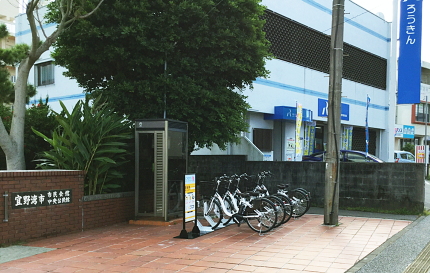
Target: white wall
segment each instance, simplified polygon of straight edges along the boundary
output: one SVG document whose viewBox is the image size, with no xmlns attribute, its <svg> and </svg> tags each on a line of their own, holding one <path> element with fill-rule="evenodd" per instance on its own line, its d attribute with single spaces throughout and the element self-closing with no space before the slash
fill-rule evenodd
<svg viewBox="0 0 430 273">
<path fill-rule="evenodd" d="M 49 97 L 49 103 L 52 109 L 57 112 L 61 112 L 61 107 L 59 101 L 60 100 L 66 105 L 70 112 L 79 99 L 84 99 L 83 89 L 79 87 L 77 82 L 62 75 L 67 70 L 64 68 L 59 66 L 55 66 L 54 71 L 54 84 L 36 87 L 37 93 L 35 97 L 31 98 L 30 103 L 37 103 L 40 97 L 44 101 L 48 95 Z M 15 28 L 16 32 L 16 44 L 23 43 L 31 44 L 31 34 L 29 24 L 25 14 L 21 14 L 16 17 L 16 24 Z M 43 53 L 39 59 L 35 64 L 41 63 L 52 60 L 51 54 L 52 46 L 49 51 Z M 43 28 L 47 36 L 48 36 L 54 32 L 56 28 L 56 24 L 45 24 Z M 35 81 L 35 77 L 34 66 L 30 71 L 28 82 L 34 85 Z M 39 26 L 39 36 L 42 40 L 46 40 Z M 42 16 L 47 8 L 42 8 L 38 15 Z"/>
</svg>

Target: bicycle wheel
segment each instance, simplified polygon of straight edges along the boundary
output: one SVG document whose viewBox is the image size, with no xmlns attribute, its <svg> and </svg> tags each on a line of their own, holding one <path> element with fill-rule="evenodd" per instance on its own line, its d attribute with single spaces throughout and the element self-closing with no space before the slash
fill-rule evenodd
<svg viewBox="0 0 430 273">
<path fill-rule="evenodd" d="M 296 191 L 300 191 L 304 194 L 306 195 L 308 202 L 307 207 L 305 211 L 305 214 L 309 209 L 311 204 L 310 199 L 311 201 L 311 197 L 310 192 L 309 192 L 303 188 L 298 188 L 294 190 Z"/>
<path fill-rule="evenodd" d="M 281 223 L 284 224 L 290 220 L 293 214 L 293 209 L 290 198 L 281 194 L 275 194 L 275 196 L 279 197 L 283 202 L 284 203 L 285 217 L 284 221 Z"/>
<path fill-rule="evenodd" d="M 234 206 L 231 200 L 230 201 L 230 197 L 226 196 L 228 197 L 224 198 L 224 204 L 226 210 L 228 210 L 224 213 L 222 214 L 224 215 L 222 223 L 225 225 L 229 224 L 232 219 L 232 217 L 227 215 L 227 213 L 231 214 L 232 215 L 236 213 L 235 209 L 234 211 Z"/>
<path fill-rule="evenodd" d="M 202 225 L 207 227 L 211 227 L 213 229 L 217 228 L 220 224 L 223 217 L 221 206 L 218 200 L 214 199 L 207 199 L 205 198 L 198 201 L 196 211 L 197 219 L 200 223 Z"/>
<path fill-rule="evenodd" d="M 247 208 L 244 214 L 246 222 L 251 229 L 257 232 L 261 233 L 265 233 L 269 231 L 273 228 L 276 223 L 277 214 L 275 206 L 271 201 L 265 198 L 259 198 L 251 201 L 252 208 Z"/>
<path fill-rule="evenodd" d="M 304 215 L 308 209 L 309 202 L 307 197 L 303 192 L 294 190 L 288 193 L 288 194 L 292 201 L 293 207 L 293 216 L 298 217 L 300 217 Z"/>
<path fill-rule="evenodd" d="M 274 228 L 278 227 L 284 222 L 286 215 L 286 213 L 284 203 L 280 198 L 274 195 L 268 195 L 270 196 L 266 196 L 266 198 L 273 202 L 276 208 L 277 214 L 276 225 L 275 223 Z"/>
</svg>

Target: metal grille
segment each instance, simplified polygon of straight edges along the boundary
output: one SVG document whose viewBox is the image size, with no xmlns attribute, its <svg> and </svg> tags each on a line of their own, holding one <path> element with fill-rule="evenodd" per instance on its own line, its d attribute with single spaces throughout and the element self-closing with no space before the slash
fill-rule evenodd
<svg viewBox="0 0 430 273">
<path fill-rule="evenodd" d="M 163 132 L 158 132 L 154 134 L 156 139 L 155 152 L 155 192 L 154 190 L 155 214 L 158 216 L 163 216 L 163 204 L 164 206 L 163 197 L 163 187 L 164 169 L 163 146 Z"/>
<path fill-rule="evenodd" d="M 270 49 L 276 58 L 302 66 L 326 73 L 329 73 L 330 63 L 330 50 L 331 36 L 317 31 L 267 9 L 263 17 L 266 21 L 263 29 L 266 33 L 266 38 L 270 41 L 271 45 Z M 346 55 L 343 59 L 343 78 L 381 89 L 386 89 L 387 60 L 348 44 L 344 42 L 344 54 Z"/>
<path fill-rule="evenodd" d="M 366 150 L 366 141 L 365 128 L 355 127 L 353 128 L 352 141 L 352 150 L 356 150 L 365 152 Z M 371 154 L 375 155 L 376 151 L 376 131 L 374 130 L 369 130 L 369 143 L 368 152 Z"/>
</svg>

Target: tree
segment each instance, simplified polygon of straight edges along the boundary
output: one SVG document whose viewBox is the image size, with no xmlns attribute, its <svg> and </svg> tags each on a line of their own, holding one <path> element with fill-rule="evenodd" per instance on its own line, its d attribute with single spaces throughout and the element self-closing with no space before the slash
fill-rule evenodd
<svg viewBox="0 0 430 273">
<path fill-rule="evenodd" d="M 249 107 L 240 91 L 248 86 L 252 88 L 252 82 L 258 77 L 266 77 L 269 73 L 265 68 L 265 60 L 270 58 L 269 45 L 262 30 L 264 23 L 260 18 L 264 11 L 258 0 L 225 0 L 221 1 L 201 0 L 160 0 L 154 1 L 126 0 L 106 0 L 99 13 L 84 21 L 77 22 L 73 28 L 61 34 L 55 45 L 53 56 L 56 63 L 67 68 L 66 76 L 73 78 L 87 91 L 97 94 L 101 92 L 115 111 L 129 115 L 131 119 L 144 118 L 164 118 L 164 110 L 167 118 L 187 121 L 189 128 L 189 146 L 193 148 L 195 142 L 199 147 L 210 146 L 214 143 L 225 149 L 227 142 L 238 142 L 238 133 L 248 129 L 244 116 Z M 57 15 L 54 11 L 51 15 L 54 21 Z"/>
<path fill-rule="evenodd" d="M 24 59 L 28 50 L 28 45 L 20 45 L 7 49 L 0 49 L 0 103 L 6 103 L 6 104 L 14 102 L 14 84 L 10 80 L 10 76 L 8 71 L 6 68 L 7 65 L 14 66 Z M 36 90 L 33 85 L 28 84 L 26 91 L 26 102 L 28 103 L 30 97 L 36 96 Z M 0 40 L 7 37 L 9 34 L 5 24 L 0 24 Z"/>
<path fill-rule="evenodd" d="M 48 50 L 62 32 L 73 23 L 89 16 L 102 4 L 103 0 L 95 4 L 91 1 L 81 0 L 82 1 L 64 0 L 57 0 L 50 4 L 52 9 L 57 9 L 59 13 L 59 18 L 57 28 L 51 35 L 47 36 L 44 31 L 42 25 L 43 21 L 39 19 L 38 12 L 40 0 L 32 0 L 27 3 L 26 12 L 27 18 L 29 23 L 32 37 L 32 43 L 30 46 L 26 45 L 18 45 L 14 47 L 20 48 L 25 57 L 21 55 L 16 60 L 20 62 L 18 68 L 17 80 L 14 86 L 15 95 L 14 102 L 14 108 L 10 132 L 9 134 L 1 120 L 0 125 L 0 146 L 5 154 L 8 170 L 25 170 L 24 143 L 25 104 L 28 77 L 31 68 L 41 55 Z M 38 23 L 45 38 L 43 42 L 41 41 L 37 27 Z M 84 7 L 91 12 L 87 13 L 83 12 Z"/>
</svg>

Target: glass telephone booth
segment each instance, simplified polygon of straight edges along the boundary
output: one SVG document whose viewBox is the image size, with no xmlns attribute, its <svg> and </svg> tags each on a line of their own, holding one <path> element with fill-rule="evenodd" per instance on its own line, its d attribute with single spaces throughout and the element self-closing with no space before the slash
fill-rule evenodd
<svg viewBox="0 0 430 273">
<path fill-rule="evenodd" d="M 184 178 L 187 171 L 188 139 L 186 122 L 164 119 L 144 119 L 135 121 L 135 217 L 152 217 L 166 221 L 182 217 L 184 209 Z"/>
</svg>

